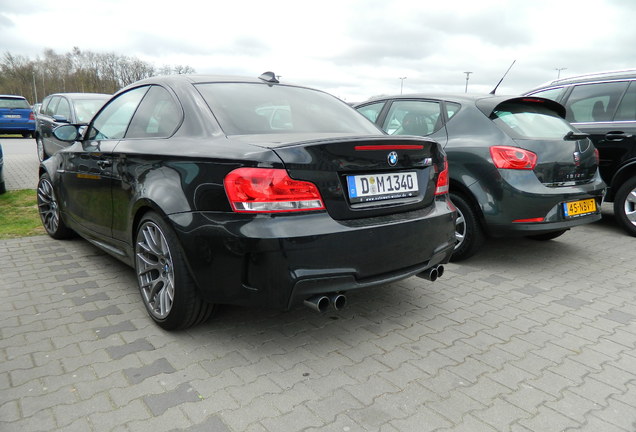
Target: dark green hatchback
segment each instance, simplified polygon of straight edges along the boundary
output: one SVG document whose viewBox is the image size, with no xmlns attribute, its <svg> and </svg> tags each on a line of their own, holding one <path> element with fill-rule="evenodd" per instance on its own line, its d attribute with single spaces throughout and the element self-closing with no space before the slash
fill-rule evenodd
<svg viewBox="0 0 636 432">
<path fill-rule="evenodd" d="M 426 136 L 443 144 L 448 157 L 450 178 L 450 196 L 458 211 L 456 234 L 458 241 L 452 260 L 457 261 L 470 257 L 478 250 L 488 236 L 525 236 L 539 240 L 548 240 L 558 237 L 572 227 L 596 221 L 601 218 L 600 209 L 606 187 L 598 172 L 598 153 L 589 139 L 566 121 L 564 107 L 549 99 L 530 97 L 510 97 L 490 95 L 426 95 L 419 94 L 381 97 L 356 105 L 356 109 L 389 134 Z"/>
</svg>

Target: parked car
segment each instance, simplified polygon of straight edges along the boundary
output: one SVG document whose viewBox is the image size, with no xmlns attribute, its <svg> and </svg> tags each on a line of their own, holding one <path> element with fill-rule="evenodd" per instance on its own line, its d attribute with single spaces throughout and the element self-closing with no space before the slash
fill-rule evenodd
<svg viewBox="0 0 636 432">
<path fill-rule="evenodd" d="M 331 305 L 337 309 L 344 306 L 346 291 L 366 288 L 417 275 L 433 280 L 440 275 L 454 248 L 455 211 L 448 198 L 446 157 L 439 143 L 422 137 L 388 137 L 345 103 L 325 93 L 307 88 L 279 83 L 272 72 L 257 78 L 176 75 L 146 79 L 119 91 L 86 126 L 62 125 L 54 130 L 56 137 L 71 144 L 41 163 L 38 198 L 41 220 L 50 237 L 65 238 L 75 232 L 134 268 L 143 302 L 154 322 L 166 329 L 184 328 L 202 322 L 212 314 L 216 304 L 255 305 L 286 309 L 303 303 L 320 312 Z M 283 128 L 274 128 L 263 108 L 286 106 L 291 122 Z"/>
<path fill-rule="evenodd" d="M 51 155 L 68 145 L 68 143 L 56 139 L 52 132 L 57 127 L 63 124 L 71 124 L 78 125 L 87 124 L 93 116 L 104 104 L 112 95 L 96 93 L 57 93 L 45 97 L 40 108 L 37 118 L 37 125 L 35 134 L 38 156 L 41 161 L 46 159 Z"/>
<path fill-rule="evenodd" d="M 564 107 L 549 99 L 483 95 L 429 95 L 419 94 L 376 98 L 355 106 L 361 113 L 391 135 L 416 135 L 430 137 L 443 145 L 448 157 L 450 177 L 450 196 L 458 211 L 456 234 L 458 240 L 452 260 L 459 261 L 468 258 L 478 251 L 488 236 L 525 236 L 539 240 L 553 239 L 575 226 L 599 220 L 605 186 L 598 173 L 596 152 L 590 141 L 563 119 L 565 112 Z"/>
<path fill-rule="evenodd" d="M 4 179 L 3 166 L 4 165 L 3 158 L 3 152 L 1 142 L 0 145 L 0 194 L 2 194 L 6 192 L 6 187 Z"/>
<path fill-rule="evenodd" d="M 20 134 L 24 137 L 28 137 L 33 136 L 35 129 L 35 118 L 32 110 L 28 102 L 24 97 L 16 95 L 0 95 L 0 134 Z"/>
<path fill-rule="evenodd" d="M 588 134 L 600 154 L 599 168 L 601 176 L 608 185 L 606 200 L 612 202 L 616 219 L 628 234 L 636 237 L 636 70 L 592 74 L 553 81 L 531 90 L 526 94 L 550 98 L 566 106 L 566 118 L 578 129 Z"/>
</svg>

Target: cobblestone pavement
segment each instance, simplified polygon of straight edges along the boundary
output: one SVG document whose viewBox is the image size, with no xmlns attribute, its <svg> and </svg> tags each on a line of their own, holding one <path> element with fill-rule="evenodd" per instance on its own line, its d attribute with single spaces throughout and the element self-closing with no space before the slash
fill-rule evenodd
<svg viewBox="0 0 636 432">
<path fill-rule="evenodd" d="M 634 239 L 625 236 L 612 222 L 611 215 L 602 222 L 573 230 L 553 242 L 491 240 L 483 253 L 462 265 L 450 264 L 444 277 L 432 283 L 417 278 L 351 295 L 349 305 L 343 312 L 320 315 L 303 308 L 285 312 L 227 307 L 211 322 L 185 332 L 166 333 L 150 322 L 139 299 L 132 271 L 82 240 L 56 241 L 44 236 L 0 241 L 0 257 L 3 267 L 0 289 L 2 322 L 0 348 L 0 431 L 157 431 L 367 431 L 632 431 L 636 430 L 636 292 Z"/>
<path fill-rule="evenodd" d="M 140 300 L 132 270 L 82 240 L 56 241 L 44 236 L 0 241 L 0 321 L 0 431 L 247 431 L 251 432 L 340 431 L 510 431 L 514 432 L 545 431 L 634 432 L 636 428 L 636 241 L 617 228 L 609 207 L 600 223 L 575 228 L 552 242 L 491 240 L 482 253 L 464 263 L 447 265 L 445 276 L 433 283 L 416 278 L 350 295 L 346 309 L 319 315 L 303 307 L 286 312 L 225 306 L 212 321 L 187 331 L 168 333 L 151 323 Z"/>
</svg>

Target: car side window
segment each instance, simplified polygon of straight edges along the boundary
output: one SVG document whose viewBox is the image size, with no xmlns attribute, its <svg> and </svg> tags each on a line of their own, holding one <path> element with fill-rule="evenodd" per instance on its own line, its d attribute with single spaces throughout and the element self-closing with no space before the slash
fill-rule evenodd
<svg viewBox="0 0 636 432">
<path fill-rule="evenodd" d="M 380 103 L 375 103 L 368 105 L 363 106 L 358 108 L 358 111 L 362 114 L 368 119 L 374 123 L 378 120 L 377 119 L 385 104 L 385 102 L 378 102 Z"/>
<path fill-rule="evenodd" d="M 97 116 L 92 123 L 88 138 L 98 140 L 119 139 L 123 138 L 134 113 L 150 86 L 145 86 L 133 89 L 120 95 L 108 103 L 102 111 Z"/>
<path fill-rule="evenodd" d="M 558 101 L 559 97 L 563 94 L 565 88 L 564 87 L 560 87 L 558 88 L 554 88 L 540 91 L 532 93 L 532 96 L 542 97 L 556 101 Z"/>
<path fill-rule="evenodd" d="M 451 102 L 445 102 L 448 119 L 450 119 L 460 110 L 461 106 L 460 104 Z"/>
<path fill-rule="evenodd" d="M 604 83 L 580 85 L 575 86 L 567 101 L 566 107 L 567 111 L 566 115 L 566 119 L 572 123 L 585 122 L 598 122 L 611 121 L 620 99 L 628 85 L 628 82 L 613 82 L 609 83 Z"/>
<path fill-rule="evenodd" d="M 44 113 L 48 116 L 52 117 L 56 112 L 57 106 L 61 98 L 58 96 L 53 96 L 49 101 L 46 107 L 46 109 Z"/>
<path fill-rule="evenodd" d="M 64 98 L 58 98 L 60 99 L 55 112 L 55 115 L 59 115 L 64 117 L 69 120 L 70 120 L 71 114 L 71 110 L 69 102 Z"/>
<path fill-rule="evenodd" d="M 440 129 L 443 125 L 440 108 L 440 103 L 436 101 L 423 101 L 401 100 L 392 102 L 389 112 L 382 128 L 388 133 L 394 135 L 411 135 L 426 136 L 431 134 Z"/>
<path fill-rule="evenodd" d="M 632 81 L 630 85 L 628 90 L 621 101 L 616 114 L 614 118 L 615 121 L 632 121 L 636 120 L 636 82 Z"/>
<path fill-rule="evenodd" d="M 181 122 L 182 116 L 182 109 L 167 90 L 159 86 L 152 86 L 140 104 L 134 115 L 125 138 L 167 137 L 171 136 Z"/>
</svg>

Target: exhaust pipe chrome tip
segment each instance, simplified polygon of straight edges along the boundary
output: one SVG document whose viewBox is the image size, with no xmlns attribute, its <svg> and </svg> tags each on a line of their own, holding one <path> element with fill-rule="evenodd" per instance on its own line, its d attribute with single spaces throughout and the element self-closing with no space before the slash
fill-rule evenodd
<svg viewBox="0 0 636 432">
<path fill-rule="evenodd" d="M 316 295 L 304 300 L 304 305 L 317 312 L 321 313 L 326 311 L 329 306 L 330 302 L 329 297 L 322 295 Z"/>
<path fill-rule="evenodd" d="M 346 296 L 343 294 L 336 293 L 329 296 L 329 300 L 334 309 L 334 310 L 338 311 L 343 309 L 345 307 L 347 300 Z"/>
<path fill-rule="evenodd" d="M 423 278 L 432 282 L 434 282 L 439 276 L 438 268 L 437 267 L 434 267 L 427 269 L 417 274 L 418 277 Z M 443 272 L 443 266 L 442 268 L 442 274 Z"/>
<path fill-rule="evenodd" d="M 438 278 L 442 277 L 445 271 L 445 269 L 443 265 L 439 265 L 437 268 Z"/>
</svg>

